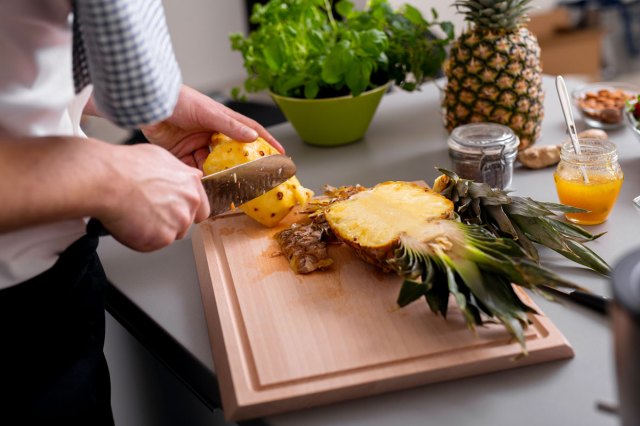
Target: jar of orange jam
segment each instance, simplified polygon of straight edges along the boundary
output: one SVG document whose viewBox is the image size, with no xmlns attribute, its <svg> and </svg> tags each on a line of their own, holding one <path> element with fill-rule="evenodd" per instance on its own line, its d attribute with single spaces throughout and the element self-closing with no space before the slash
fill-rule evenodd
<svg viewBox="0 0 640 426">
<path fill-rule="evenodd" d="M 605 221 L 613 208 L 623 182 L 623 174 L 619 164 L 616 147 L 612 142 L 592 139 L 580 139 L 580 154 L 576 153 L 571 142 L 564 143 L 561 149 L 560 161 L 554 174 L 554 178 L 559 200 L 563 204 L 580 208 L 589 211 L 585 213 L 566 213 L 566 217 L 569 221 L 582 225 L 595 225 Z"/>
</svg>

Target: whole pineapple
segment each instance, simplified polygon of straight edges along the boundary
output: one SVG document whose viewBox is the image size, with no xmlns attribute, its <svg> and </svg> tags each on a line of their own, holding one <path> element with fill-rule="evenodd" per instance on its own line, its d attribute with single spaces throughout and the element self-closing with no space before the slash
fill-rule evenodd
<svg viewBox="0 0 640 426">
<path fill-rule="evenodd" d="M 520 138 L 520 150 L 530 146 L 538 138 L 543 117 L 543 94 L 541 73 L 540 50 L 537 40 L 524 25 L 528 19 L 526 14 L 530 0 L 458 0 L 453 4 L 471 25 L 453 44 L 444 70 L 448 81 L 445 91 L 444 106 L 446 110 L 445 123 L 449 131 L 458 126 L 472 122 L 493 122 L 509 126 Z"/>
</svg>

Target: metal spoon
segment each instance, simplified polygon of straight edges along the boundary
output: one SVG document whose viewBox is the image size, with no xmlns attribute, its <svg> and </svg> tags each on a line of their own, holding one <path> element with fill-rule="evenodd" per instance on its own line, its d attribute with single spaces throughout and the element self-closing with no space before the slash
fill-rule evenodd
<svg viewBox="0 0 640 426">
<path fill-rule="evenodd" d="M 576 154 L 581 155 L 581 151 L 577 132 L 570 104 L 570 99 L 563 77 L 559 75 L 556 79 L 556 87 L 564 117 L 567 125 L 571 141 Z M 585 183 L 589 183 L 589 179 L 584 165 L 580 166 L 583 177 Z"/>
</svg>

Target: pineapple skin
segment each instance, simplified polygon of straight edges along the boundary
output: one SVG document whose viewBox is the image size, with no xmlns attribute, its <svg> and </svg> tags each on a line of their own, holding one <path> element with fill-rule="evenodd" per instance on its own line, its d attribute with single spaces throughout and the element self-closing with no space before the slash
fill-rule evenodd
<svg viewBox="0 0 640 426">
<path fill-rule="evenodd" d="M 445 110 L 445 126 L 450 132 L 459 125 L 478 122 L 493 122 L 509 126 L 520 139 L 519 151 L 535 143 L 540 134 L 543 112 L 544 92 L 542 86 L 542 68 L 540 58 L 540 48 L 536 38 L 527 28 L 521 26 L 512 31 L 503 31 L 472 28 L 467 30 L 453 43 L 449 57 L 445 63 L 445 73 L 447 81 L 443 103 Z"/>
<path fill-rule="evenodd" d="M 264 226 L 272 227 L 278 224 L 296 205 L 305 203 L 313 197 L 313 192 L 303 187 L 295 176 L 264 194 L 250 201 L 239 206 L 240 210 Z M 239 164 L 245 163 L 265 156 L 279 154 L 277 150 L 262 138 L 250 143 L 238 142 L 221 133 L 214 133 L 211 139 L 211 151 L 203 165 L 203 171 L 205 175 L 217 172 Z"/>
</svg>

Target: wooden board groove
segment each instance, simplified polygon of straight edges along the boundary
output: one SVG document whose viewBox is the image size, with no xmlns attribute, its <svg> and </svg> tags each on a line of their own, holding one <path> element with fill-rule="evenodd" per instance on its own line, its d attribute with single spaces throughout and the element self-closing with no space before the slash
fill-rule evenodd
<svg viewBox="0 0 640 426">
<path fill-rule="evenodd" d="M 393 308 L 400 279 L 390 274 L 385 274 L 357 259 L 349 249 L 344 247 L 330 250 L 337 264 L 331 270 L 306 276 L 293 275 L 284 256 L 275 256 L 277 245 L 272 237 L 278 229 L 265 229 L 240 213 L 231 213 L 207 221 L 199 225 L 192 239 L 216 370 L 221 388 L 225 418 L 236 420 L 265 415 L 516 367 L 574 356 L 570 345 L 549 319 L 543 316 L 531 316 L 532 324 L 527 332 L 527 344 L 530 356 L 514 361 L 521 351 L 499 324 L 480 328 L 476 338 L 466 328 L 459 312 L 452 304 L 448 321 L 434 315 L 420 301 L 402 309 Z M 524 292 L 520 292 L 526 301 L 537 308 Z"/>
</svg>

